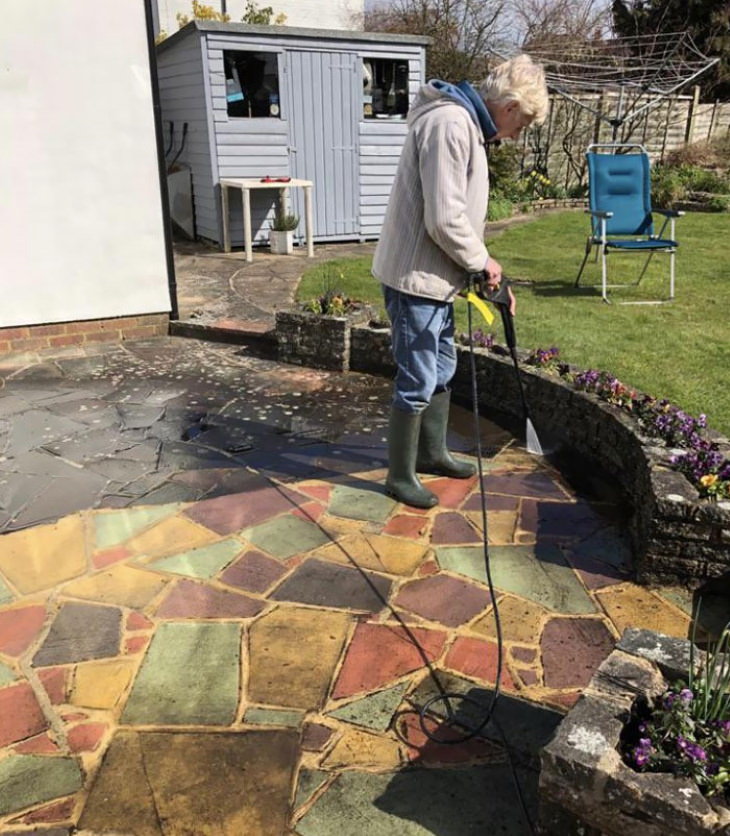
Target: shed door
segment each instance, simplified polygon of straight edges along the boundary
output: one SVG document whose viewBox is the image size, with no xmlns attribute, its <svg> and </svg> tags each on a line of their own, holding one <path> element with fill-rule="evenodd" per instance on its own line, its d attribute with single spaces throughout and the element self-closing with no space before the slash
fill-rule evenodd
<svg viewBox="0 0 730 836">
<path fill-rule="evenodd" d="M 361 91 L 357 75 L 357 56 L 348 53 L 289 51 L 287 55 L 286 68 L 288 99 L 289 138 L 292 175 L 296 178 L 311 180 L 314 184 L 313 202 L 314 234 L 320 240 L 359 236 L 359 198 L 357 142 Z M 296 213 L 303 217 L 304 212 L 303 201 L 298 189 L 292 189 Z"/>
</svg>

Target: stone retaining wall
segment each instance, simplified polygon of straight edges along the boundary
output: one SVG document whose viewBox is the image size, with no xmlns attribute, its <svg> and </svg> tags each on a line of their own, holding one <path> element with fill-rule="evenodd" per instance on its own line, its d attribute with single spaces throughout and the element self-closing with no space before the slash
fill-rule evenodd
<svg viewBox="0 0 730 836">
<path fill-rule="evenodd" d="M 730 574 L 730 502 L 699 501 L 697 492 L 684 476 L 669 467 L 670 451 L 659 445 L 656 439 L 641 438 L 633 419 L 619 408 L 600 400 L 595 395 L 575 390 L 566 380 L 523 365 L 522 375 L 533 420 L 540 436 L 545 436 L 590 463 L 597 463 L 614 478 L 623 489 L 632 508 L 629 529 L 638 580 L 643 583 L 680 583 L 696 587 L 711 579 Z M 475 349 L 480 406 L 485 412 L 501 414 L 515 421 L 522 421 L 519 393 L 511 360 L 494 352 Z M 356 327 L 351 330 L 349 368 L 356 371 L 390 375 L 394 373 L 388 330 Z M 457 372 L 453 384 L 455 398 L 466 404 L 471 402 L 469 351 L 460 347 Z M 719 443 L 730 451 L 728 441 L 720 439 Z"/>
</svg>

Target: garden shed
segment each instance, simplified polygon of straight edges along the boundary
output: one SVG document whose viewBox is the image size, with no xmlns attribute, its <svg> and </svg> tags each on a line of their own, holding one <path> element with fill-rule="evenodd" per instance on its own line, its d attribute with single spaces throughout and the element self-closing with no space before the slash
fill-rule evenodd
<svg viewBox="0 0 730 836">
<path fill-rule="evenodd" d="M 406 117 L 410 102 L 425 77 L 425 49 L 428 39 L 421 36 L 193 21 L 158 46 L 158 65 L 162 119 L 169 165 L 190 173 L 196 236 L 222 243 L 220 178 L 290 178 L 313 182 L 314 235 L 315 241 L 366 240 L 379 235 L 392 182 L 407 128 Z M 276 189 L 251 191 L 253 241 L 265 242 L 274 212 Z M 229 211 L 233 246 L 243 245 L 241 197 L 239 190 L 232 190 Z M 303 219 L 304 210 L 298 188 L 291 191 L 291 209 Z"/>
</svg>

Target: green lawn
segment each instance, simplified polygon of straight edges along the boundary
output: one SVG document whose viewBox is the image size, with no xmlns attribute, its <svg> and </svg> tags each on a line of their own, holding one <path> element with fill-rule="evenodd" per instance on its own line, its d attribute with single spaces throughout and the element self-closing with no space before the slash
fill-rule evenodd
<svg viewBox="0 0 730 836">
<path fill-rule="evenodd" d="M 559 212 L 508 229 L 489 242 L 490 253 L 501 262 L 506 275 L 514 279 L 531 281 L 533 285 L 517 287 L 518 309 L 516 327 L 519 346 L 527 349 L 559 346 L 561 359 L 581 367 L 608 370 L 628 385 L 659 397 L 665 397 L 692 414 L 707 413 L 710 426 L 730 436 L 730 261 L 726 249 L 730 241 L 730 214 L 690 213 L 676 222 L 678 240 L 676 300 L 664 305 L 608 305 L 602 302 L 599 289 L 572 287 L 582 257 L 588 228 L 588 217 L 579 212 Z M 369 275 L 370 259 L 362 258 L 328 262 L 329 281 L 353 298 L 380 303 L 380 285 Z M 640 287 L 610 292 L 615 301 L 666 296 L 668 285 L 668 256 L 656 256 Z M 644 261 L 640 255 L 610 255 L 608 280 L 636 278 Z M 322 292 L 322 268 L 314 268 L 303 277 L 297 297 L 302 302 Z M 582 281 L 589 284 L 600 280 L 600 265 L 589 260 Z M 466 330 L 465 302 L 457 301 L 457 330 Z"/>
</svg>

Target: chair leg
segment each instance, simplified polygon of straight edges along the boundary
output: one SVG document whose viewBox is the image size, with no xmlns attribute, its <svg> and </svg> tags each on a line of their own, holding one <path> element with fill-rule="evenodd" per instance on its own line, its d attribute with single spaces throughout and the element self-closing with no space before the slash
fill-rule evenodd
<svg viewBox="0 0 730 836">
<path fill-rule="evenodd" d="M 602 297 L 603 301 L 610 304 L 610 301 L 607 296 L 607 257 L 606 248 L 602 246 Z"/>
<path fill-rule="evenodd" d="M 670 299 L 673 299 L 675 294 L 675 253 L 673 250 L 670 255 Z"/>
</svg>

